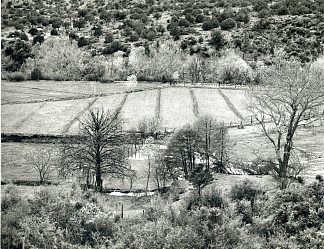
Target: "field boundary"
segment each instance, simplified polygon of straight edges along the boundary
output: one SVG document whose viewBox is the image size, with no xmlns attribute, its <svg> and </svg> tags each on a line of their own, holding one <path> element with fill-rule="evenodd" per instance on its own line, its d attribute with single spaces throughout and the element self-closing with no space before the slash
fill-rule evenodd
<svg viewBox="0 0 324 249">
<path fill-rule="evenodd" d="M 160 124 L 162 120 L 161 119 L 161 90 L 162 92 L 161 88 L 158 88 L 156 103 L 156 110 L 155 112 L 156 120 L 158 120 L 159 124 Z"/>
<path fill-rule="evenodd" d="M 33 116 L 41 109 L 46 105 L 46 102 L 42 104 L 38 107 L 34 109 L 23 118 L 16 123 L 13 127 L 15 129 L 17 129 L 21 127 L 27 120 Z"/>
<path fill-rule="evenodd" d="M 192 88 L 190 88 L 190 95 L 192 100 L 193 106 L 193 112 L 196 118 L 197 117 L 199 116 L 199 108 L 197 99 Z"/>
<path fill-rule="evenodd" d="M 156 86 L 136 89 L 121 91 L 109 93 L 93 94 L 85 94 L 82 96 L 71 96 L 55 98 L 54 97 L 52 98 L 40 100 L 20 101 L 14 101 L 2 103 L 0 104 L 3 105 L 22 104 L 35 103 L 48 102 L 65 101 L 70 100 L 85 99 L 97 97 L 103 97 L 115 95 L 120 94 L 126 94 L 135 92 L 139 92 L 153 90 L 160 88 L 167 88 L 170 86 L 160 86 Z M 27 94 L 29 93 L 24 93 Z"/>
<path fill-rule="evenodd" d="M 113 113 L 114 118 L 115 117 L 119 116 L 119 115 L 127 100 L 129 93 L 125 93 L 124 97 L 123 98 L 119 104 L 118 106 Z"/>
<path fill-rule="evenodd" d="M 244 118 L 241 114 L 236 108 L 226 95 L 222 92 L 220 88 L 218 90 L 219 93 L 223 98 L 228 106 L 233 112 L 237 117 L 243 121 L 244 119 Z"/>
<path fill-rule="evenodd" d="M 22 86 L 18 86 L 14 85 L 16 86 L 11 86 L 9 87 L 20 88 L 34 90 L 42 91 L 46 93 L 47 92 L 65 93 L 69 93 L 81 95 L 87 96 L 90 94 L 75 92 L 71 91 L 67 91 L 57 90 L 45 88 L 34 87 Z M 8 87 L 8 85 L 4 85 L 7 87 Z M 6 91 L 5 89 L 4 91 Z"/>
<path fill-rule="evenodd" d="M 79 119 L 83 113 L 90 109 L 91 106 L 96 102 L 98 98 L 95 98 L 95 99 L 89 102 L 87 106 L 80 111 L 68 124 L 64 126 L 62 133 L 65 134 L 66 134 L 73 124 L 78 120 L 79 120 Z"/>
</svg>

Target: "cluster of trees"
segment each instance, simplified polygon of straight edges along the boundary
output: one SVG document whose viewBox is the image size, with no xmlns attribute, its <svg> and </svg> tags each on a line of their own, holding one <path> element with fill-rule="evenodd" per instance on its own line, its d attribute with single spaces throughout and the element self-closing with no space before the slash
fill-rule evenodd
<svg viewBox="0 0 324 249">
<path fill-rule="evenodd" d="M 229 149 L 230 143 L 227 131 L 225 125 L 208 116 L 204 116 L 199 119 L 191 126 L 187 126 L 176 132 L 169 143 L 164 156 L 165 158 L 166 167 L 170 169 L 170 173 L 172 178 L 176 179 L 180 176 L 186 179 L 191 180 L 195 183 L 199 182 L 194 178 L 200 173 L 208 176 L 209 171 L 220 172 L 225 173 L 228 162 L 230 147 Z M 200 194 L 200 185 L 198 185 L 199 192 Z M 208 180 L 201 182 L 205 184 Z"/>
<path fill-rule="evenodd" d="M 145 48 L 139 48 L 134 50 L 130 53 L 129 62 L 137 76 L 141 80 L 169 82 L 191 82 L 195 83 L 200 82 L 214 82 L 236 84 L 247 84 L 252 82 L 254 78 L 254 73 L 252 69 L 241 57 L 237 51 L 229 49 L 230 50 L 223 50 L 213 56 L 206 58 L 200 55 L 191 55 L 191 56 L 177 48 L 173 41 L 156 46 L 149 46 Z M 176 71 L 179 77 L 175 80 L 173 76 Z M 217 42 L 222 43 L 222 41 L 218 41 Z M 216 40 L 217 38 L 212 38 Z"/>
</svg>

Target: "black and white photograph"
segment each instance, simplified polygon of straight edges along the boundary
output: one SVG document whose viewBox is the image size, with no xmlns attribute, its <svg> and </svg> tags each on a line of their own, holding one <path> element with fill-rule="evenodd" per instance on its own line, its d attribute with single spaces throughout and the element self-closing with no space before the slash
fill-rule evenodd
<svg viewBox="0 0 324 249">
<path fill-rule="evenodd" d="M 324 249 L 324 0 L 1 0 L 1 249 Z"/>
</svg>

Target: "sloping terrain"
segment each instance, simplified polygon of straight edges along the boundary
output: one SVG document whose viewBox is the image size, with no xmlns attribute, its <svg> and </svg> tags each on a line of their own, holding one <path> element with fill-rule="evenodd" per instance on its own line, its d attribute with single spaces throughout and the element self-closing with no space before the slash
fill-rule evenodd
<svg viewBox="0 0 324 249">
<path fill-rule="evenodd" d="M 77 134 L 79 125 L 78 120 L 85 114 L 89 108 L 102 108 L 113 112 L 119 108 L 120 114 L 125 121 L 124 130 L 129 130 L 133 128 L 138 128 L 139 123 L 145 119 L 153 119 L 160 115 L 160 129 L 175 129 L 194 122 L 197 117 L 194 108 L 193 99 L 188 88 L 178 87 L 164 88 L 161 91 L 160 107 L 157 107 L 158 97 L 158 90 L 152 90 L 136 92 L 126 94 L 117 94 L 104 97 L 78 99 L 47 102 L 15 104 L 2 105 L 2 133 L 55 135 L 72 134 Z M 244 106 L 240 106 L 238 100 L 243 101 L 245 95 L 243 90 L 226 90 L 227 102 L 220 93 L 218 89 L 212 89 L 194 88 L 193 91 L 197 103 L 197 107 L 199 115 L 209 115 L 229 125 L 240 124 L 240 119 L 233 109 L 231 102 L 235 104 L 240 112 L 245 113 Z"/>
</svg>

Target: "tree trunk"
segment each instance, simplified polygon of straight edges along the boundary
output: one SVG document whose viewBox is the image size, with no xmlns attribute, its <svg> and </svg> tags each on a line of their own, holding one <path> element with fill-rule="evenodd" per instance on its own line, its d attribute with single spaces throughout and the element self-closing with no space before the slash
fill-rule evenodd
<svg viewBox="0 0 324 249">
<path fill-rule="evenodd" d="M 150 157 L 148 157 L 148 167 L 149 165 L 148 172 L 147 181 L 146 186 L 146 190 L 145 191 L 147 196 L 149 182 L 150 178 L 150 167 L 151 169 Z"/>
<path fill-rule="evenodd" d="M 97 170 L 96 177 L 96 191 L 101 192 L 102 192 L 103 188 L 103 180 L 101 178 L 101 172 Z"/>
<path fill-rule="evenodd" d="M 96 165 L 96 191 L 101 192 L 102 192 L 103 188 L 103 183 L 101 169 L 101 165 L 99 156 L 97 156 Z"/>
<path fill-rule="evenodd" d="M 41 185 L 43 181 L 41 172 L 39 172 L 40 179 L 40 183 Z"/>
</svg>

